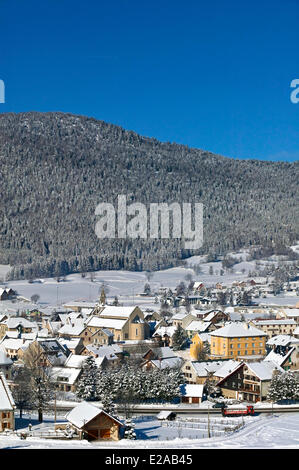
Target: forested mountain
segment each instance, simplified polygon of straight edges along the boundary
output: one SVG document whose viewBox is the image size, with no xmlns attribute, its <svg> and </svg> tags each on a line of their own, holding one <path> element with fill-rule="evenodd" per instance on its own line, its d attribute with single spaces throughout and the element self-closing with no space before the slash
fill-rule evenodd
<svg viewBox="0 0 299 470">
<path fill-rule="evenodd" d="M 299 162 L 291 163 L 228 159 L 209 152 L 171 143 L 162 143 L 154 139 L 144 137 L 120 127 L 90 118 L 55 112 L 43 113 L 15 113 L 0 114 L 0 153 L 1 191 L 0 264 L 13 264 L 12 278 L 62 275 L 75 272 L 104 269 L 153 270 L 177 264 L 177 260 L 198 253 L 184 250 L 179 240 L 99 240 L 95 233 L 95 208 L 101 202 L 114 202 L 118 194 L 127 194 L 128 204 L 135 201 L 147 204 L 155 202 L 202 202 L 204 206 L 204 245 L 198 252 L 214 252 L 219 254 L 242 247 L 254 245 L 290 244 L 299 238 L 298 194 Z"/>
</svg>

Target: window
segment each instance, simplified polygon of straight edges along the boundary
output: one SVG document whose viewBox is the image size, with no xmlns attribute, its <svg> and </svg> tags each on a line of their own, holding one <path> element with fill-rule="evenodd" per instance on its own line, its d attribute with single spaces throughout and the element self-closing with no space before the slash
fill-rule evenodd
<svg viewBox="0 0 299 470">
<path fill-rule="evenodd" d="M 240 355 L 240 351 L 238 351 L 238 355 Z"/>
<path fill-rule="evenodd" d="M 252 350 L 252 354 L 254 355 L 255 354 L 255 350 Z"/>
<path fill-rule="evenodd" d="M 242 346 L 239 344 L 236 346 L 239 348 Z"/>
<path fill-rule="evenodd" d="M 252 343 L 252 347 L 254 348 L 255 347 L 255 343 Z"/>
<path fill-rule="evenodd" d="M 245 349 L 245 355 L 249 354 L 248 353 L 247 349 L 246 351 Z"/>
<path fill-rule="evenodd" d="M 245 348 L 249 347 L 248 346 L 248 343 L 245 343 Z"/>
</svg>

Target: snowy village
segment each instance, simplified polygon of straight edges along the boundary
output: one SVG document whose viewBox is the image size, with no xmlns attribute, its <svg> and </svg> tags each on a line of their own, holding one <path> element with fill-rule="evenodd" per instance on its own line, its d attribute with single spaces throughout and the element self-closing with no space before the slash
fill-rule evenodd
<svg viewBox="0 0 299 470">
<path fill-rule="evenodd" d="M 71 275 L 64 277 L 1 282 L 0 310 L 0 448 L 12 448 L 17 445 L 32 448 L 181 448 L 294 446 L 299 433 L 298 419 L 299 407 L 299 278 L 296 263 L 275 257 L 257 262 L 244 250 L 230 255 L 234 262 L 229 267 L 226 259 L 210 261 L 207 257 L 191 257 L 184 266 L 156 272 L 134 272 L 104 271 Z M 287 436 L 283 429 L 287 426 L 290 431 Z M 297 244 L 292 250 L 299 252 Z"/>
</svg>

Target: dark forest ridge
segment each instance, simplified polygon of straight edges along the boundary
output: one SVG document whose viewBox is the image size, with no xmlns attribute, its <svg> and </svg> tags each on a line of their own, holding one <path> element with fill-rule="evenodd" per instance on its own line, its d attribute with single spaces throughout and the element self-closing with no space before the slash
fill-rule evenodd
<svg viewBox="0 0 299 470">
<path fill-rule="evenodd" d="M 0 264 L 10 264 L 15 266 L 12 272 L 13 278 L 62 275 L 72 272 L 110 269 L 153 270 L 176 265 L 179 259 L 199 253 L 207 252 L 220 254 L 254 245 L 276 246 L 293 244 L 299 237 L 299 196 L 298 191 L 299 163 L 231 159 L 205 151 L 141 136 L 132 131 L 91 118 L 57 112 L 29 112 L 0 114 L 1 223 L 0 234 Z M 155 202 L 201 202 L 204 206 L 204 246 L 196 252 L 184 250 L 180 240 L 171 239 L 167 240 L 99 240 L 95 234 L 95 208 L 101 202 L 114 202 L 119 194 L 127 195 L 128 203 L 137 202 L 148 204 Z"/>
</svg>

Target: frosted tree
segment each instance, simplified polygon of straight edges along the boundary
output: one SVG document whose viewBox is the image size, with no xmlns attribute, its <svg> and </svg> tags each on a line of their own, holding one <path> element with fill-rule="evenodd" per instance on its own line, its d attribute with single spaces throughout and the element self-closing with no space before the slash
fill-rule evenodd
<svg viewBox="0 0 299 470">
<path fill-rule="evenodd" d="M 188 336 L 186 332 L 179 323 L 173 335 L 172 340 L 173 345 L 173 349 L 176 350 L 182 349 L 185 345 L 188 338 Z"/>
<path fill-rule="evenodd" d="M 85 360 L 83 364 L 81 376 L 78 383 L 76 391 L 77 396 L 87 401 L 93 401 L 98 400 L 98 389 L 99 371 L 94 359 L 92 356 L 88 356 L 86 360 Z"/>
</svg>

